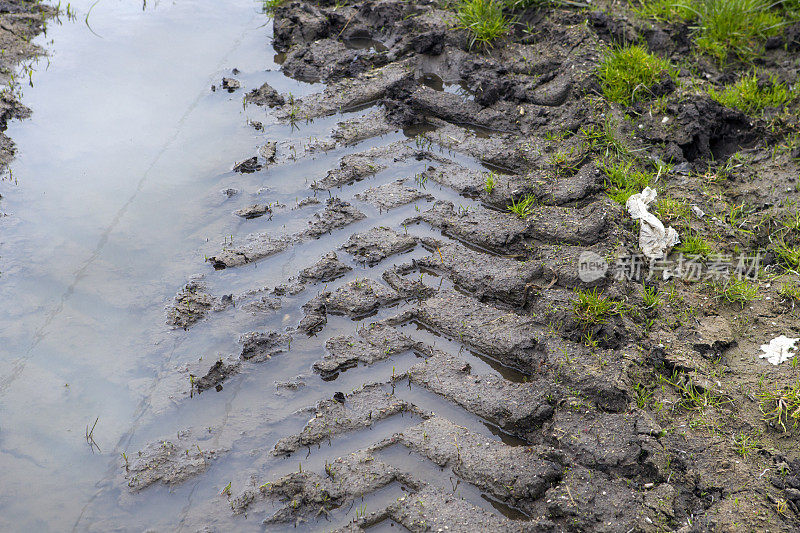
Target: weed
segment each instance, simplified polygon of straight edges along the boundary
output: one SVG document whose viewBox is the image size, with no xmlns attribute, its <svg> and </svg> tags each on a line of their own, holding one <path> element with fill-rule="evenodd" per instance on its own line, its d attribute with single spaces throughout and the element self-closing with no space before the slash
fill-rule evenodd
<svg viewBox="0 0 800 533">
<path fill-rule="evenodd" d="M 706 257 L 712 252 L 711 246 L 707 240 L 696 234 L 690 234 L 683 237 L 682 242 L 674 249 L 678 252 L 690 255 Z"/>
<path fill-rule="evenodd" d="M 634 163 L 629 160 L 620 160 L 611 158 L 607 158 L 600 162 L 600 167 L 606 175 L 606 181 L 607 193 L 610 198 L 616 202 L 625 205 L 629 197 L 633 194 L 641 192 L 645 187 L 649 185 L 653 177 L 651 173 L 634 168 Z"/>
<path fill-rule="evenodd" d="M 574 147 L 569 150 L 559 150 L 549 157 L 548 161 L 554 168 L 555 173 L 557 176 L 574 174 L 580 166 L 581 160 L 573 158 Z"/>
<path fill-rule="evenodd" d="M 659 21 L 668 22 L 693 19 L 696 15 L 695 11 L 691 7 L 676 0 L 643 0 L 639 6 L 633 9 L 644 18 L 651 18 Z"/>
<path fill-rule="evenodd" d="M 680 219 L 688 219 L 690 211 L 688 203 L 682 200 L 678 200 L 666 197 L 662 197 L 657 201 L 656 210 L 658 217 L 662 220 L 674 221 Z"/>
<path fill-rule="evenodd" d="M 783 286 L 777 291 L 779 295 L 787 299 L 796 301 L 800 302 L 800 287 L 797 283 L 793 282 L 788 282 L 781 285 Z"/>
<path fill-rule="evenodd" d="M 699 49 L 713 56 L 724 64 L 731 54 L 742 60 L 749 60 L 761 49 L 763 40 L 777 32 L 782 22 L 781 17 L 776 13 L 770 10 L 771 2 L 766 0 L 703 0 L 692 4 L 696 12 L 699 35 L 695 42 Z"/>
<path fill-rule="evenodd" d="M 575 294 L 576 298 L 571 301 L 575 318 L 582 324 L 589 325 L 604 324 L 608 318 L 614 315 L 623 315 L 627 310 L 624 304 L 620 302 L 612 300 L 598 292 L 597 288 L 592 289 L 576 289 Z"/>
<path fill-rule="evenodd" d="M 630 46 L 616 47 L 611 50 L 597 68 L 597 73 L 604 95 L 608 100 L 625 105 L 630 105 L 647 97 L 650 93 L 650 88 L 660 81 L 665 73 L 675 78 L 677 73 L 671 66 L 668 60 L 649 54 L 643 46 L 636 45 Z"/>
<path fill-rule="evenodd" d="M 792 213 L 784 220 L 782 221 L 782 225 L 786 228 L 790 230 L 800 230 L 800 210 L 797 210 Z"/>
<path fill-rule="evenodd" d="M 740 433 L 734 437 L 734 450 L 736 454 L 744 458 L 746 458 L 757 449 L 760 447 L 757 437 L 746 433 Z"/>
<path fill-rule="evenodd" d="M 466 29 L 470 35 L 470 48 L 477 44 L 483 46 L 491 46 L 492 42 L 508 33 L 510 21 L 504 15 L 502 5 L 492 0 L 462 0 L 456 10 L 457 28 Z"/>
<path fill-rule="evenodd" d="M 741 229 L 741 227 L 744 223 L 743 215 L 745 210 L 745 206 L 743 202 L 742 204 L 729 206 L 728 212 L 725 214 L 724 218 L 732 228 Z"/>
<path fill-rule="evenodd" d="M 494 189 L 495 185 L 495 177 L 494 172 L 486 173 L 485 178 L 484 191 L 489 195 L 491 195 Z"/>
<path fill-rule="evenodd" d="M 730 403 L 730 399 L 714 393 L 708 389 L 701 389 L 694 384 L 686 373 L 675 370 L 669 379 L 661 375 L 657 376 L 660 382 L 670 385 L 681 394 L 682 398 L 678 405 L 683 408 L 689 410 L 703 410 L 709 407 L 718 407 L 726 403 Z"/>
<path fill-rule="evenodd" d="M 650 402 L 653 395 L 652 391 L 647 390 L 647 388 L 642 383 L 637 383 L 634 387 L 634 391 L 636 399 L 637 407 L 642 408 L 646 407 Z"/>
<path fill-rule="evenodd" d="M 507 206 L 508 210 L 516 215 L 520 218 L 525 219 L 529 215 L 530 215 L 536 202 L 535 196 L 531 194 L 527 194 L 525 197 L 516 202 L 512 196 L 512 204 Z"/>
<path fill-rule="evenodd" d="M 628 155 L 630 151 L 623 141 L 617 136 L 614 125 L 609 117 L 606 117 L 602 126 L 593 125 L 588 127 L 582 128 L 581 132 L 586 137 L 588 145 L 588 149 L 602 152 L 607 158 L 609 155 L 622 156 Z"/>
<path fill-rule="evenodd" d="M 275 9 L 284 3 L 284 0 L 262 0 L 262 12 L 266 14 L 270 14 L 274 12 Z"/>
<path fill-rule="evenodd" d="M 647 309 L 653 309 L 659 306 L 661 302 L 660 294 L 658 290 L 655 286 L 644 286 L 641 293 L 646 310 Z"/>
<path fill-rule="evenodd" d="M 800 246 L 789 246 L 784 241 L 780 241 L 775 247 L 774 250 L 779 261 L 784 267 L 790 270 L 796 270 L 800 265 Z"/>
<path fill-rule="evenodd" d="M 787 424 L 791 424 L 793 428 L 796 428 L 800 417 L 800 382 L 793 385 L 774 390 L 761 390 L 758 395 L 761 411 L 764 416 L 764 421 L 769 423 L 774 426 L 778 425 L 787 433 Z"/>
<path fill-rule="evenodd" d="M 739 279 L 735 277 L 731 277 L 724 280 L 711 280 L 710 285 L 715 294 L 718 299 L 731 303 L 739 303 L 743 309 L 745 303 L 756 299 L 758 290 L 758 285 L 745 279 Z"/>
<path fill-rule="evenodd" d="M 295 101 L 293 94 L 289 93 L 289 105 L 290 107 L 288 113 L 288 118 L 292 126 L 296 126 L 295 125 L 299 118 L 299 109 Z"/>
<path fill-rule="evenodd" d="M 796 95 L 787 85 L 779 81 L 775 75 L 769 76 L 768 83 L 762 84 L 757 74 L 754 71 L 751 75 L 742 76 L 735 84 L 726 86 L 720 91 L 713 87 L 708 90 L 710 97 L 724 106 L 735 108 L 752 115 L 760 112 L 766 108 L 771 107 L 781 108 L 793 100 Z"/>
<path fill-rule="evenodd" d="M 89 430 L 89 427 L 87 423 L 85 434 L 85 438 L 88 445 L 89 444 L 93 454 L 96 447 L 98 452 L 101 452 L 99 445 L 97 445 L 93 436 L 93 433 L 99 420 L 98 416 Z"/>
</svg>

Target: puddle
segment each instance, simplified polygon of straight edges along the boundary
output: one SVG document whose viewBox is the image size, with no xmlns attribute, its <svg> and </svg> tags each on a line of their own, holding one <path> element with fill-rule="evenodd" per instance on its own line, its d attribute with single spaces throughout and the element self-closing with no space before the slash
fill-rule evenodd
<svg viewBox="0 0 800 533">
<path fill-rule="evenodd" d="M 310 188 L 344 157 L 430 131 L 425 125 L 322 152 L 304 152 L 309 138 L 325 138 L 336 125 L 370 103 L 334 116 L 288 125 L 278 124 L 265 108 L 244 104 L 243 95 L 267 81 L 280 92 L 302 97 L 323 87 L 287 79 L 278 70 L 285 57 L 266 46 L 272 24 L 251 0 L 136 5 L 119 0 L 77 1 L 75 20 L 51 24 L 41 42 L 52 54 L 34 65 L 33 86 L 25 89 L 24 102 L 34 110 L 31 120 L 10 123 L 7 134 L 17 143 L 18 156 L 11 166 L 14 179 L 0 182 L 4 218 L 0 222 L 0 302 L 11 302 L 0 316 L 0 464 L 4 490 L 0 497 L 0 530 L 43 531 L 192 527 L 210 516 L 225 527 L 262 531 L 261 519 L 232 517 L 218 493 L 227 483 L 245 487 L 251 474 L 268 472 L 271 480 L 296 468 L 295 459 L 285 461 L 269 455 L 277 440 L 301 430 L 314 404 L 370 383 L 387 383 L 420 360 L 412 350 L 323 379 L 310 368 L 323 354 L 326 340 L 405 311 L 411 303 L 402 301 L 356 318 L 328 314 L 326 329 L 314 336 L 294 335 L 290 349 L 262 363 L 246 362 L 216 390 L 194 395 L 189 373 L 200 375 L 218 359 L 238 356 L 243 332 L 293 329 L 303 316 L 302 305 L 319 293 L 367 276 L 379 282 L 385 269 L 429 254 L 420 246 L 368 268 L 341 251 L 337 254 L 352 270 L 327 283 L 306 286 L 299 294 L 281 296 L 281 306 L 266 312 L 248 312 L 243 305 L 230 306 L 185 331 L 167 328 L 164 308 L 191 276 L 202 273 L 209 292 L 249 303 L 317 261 L 322 253 L 338 249 L 352 234 L 383 225 L 411 235 L 445 237 L 424 225 L 405 227 L 402 222 L 427 207 L 427 198 L 385 212 L 354 198 L 361 191 L 399 179 L 467 208 L 478 203 L 440 185 L 414 182 L 432 161 L 412 158 L 343 188 L 315 192 Z M 252 264 L 216 271 L 204 261 L 226 244 L 239 243 L 252 233 L 289 234 L 301 231 L 324 204 L 284 210 L 247 220 L 233 213 L 256 202 L 297 206 L 306 196 L 339 197 L 362 210 L 367 218 Z M 154 486 L 131 496 L 122 483 L 123 460 L 153 440 L 172 439 L 187 426 L 204 432 L 204 447 L 229 449 L 200 476 L 175 487 Z M 320 469 L 326 461 L 389 437 L 420 420 L 407 413 L 297 453 L 306 467 Z M 491 438 L 516 446 L 522 442 L 436 395 L 404 383 L 395 386 L 397 395 Z M 267 138 L 297 157 L 246 175 L 231 171 L 234 163 L 252 157 Z M 520 382 L 525 378 L 480 353 L 464 353 L 478 368 Z M 378 41 L 360 37 L 345 42 L 350 48 L 386 49 Z M 426 271 L 423 282 L 438 289 L 453 287 L 450 281 Z M 377 505 L 397 498 L 395 487 L 369 497 Z M 475 159 L 448 153 L 453 160 L 470 168 L 487 168 Z M 219 89 L 223 77 L 238 79 L 242 88 L 231 92 Z M 461 345 L 437 336 L 437 345 L 458 354 Z M 372 530 L 403 529 L 387 519 Z M 352 510 L 342 511 L 336 520 L 352 520 Z M 436 334 L 418 330 L 425 341 Z M 90 444 L 85 437 L 96 420 Z M 443 90 L 459 90 L 442 81 Z"/>
<path fill-rule="evenodd" d="M 350 38 L 342 40 L 347 48 L 361 50 L 373 50 L 377 52 L 384 52 L 389 49 L 379 41 L 375 40 L 368 36 L 361 37 L 357 36 L 351 36 Z"/>
<path fill-rule="evenodd" d="M 467 82 L 461 79 L 449 80 L 444 80 L 438 75 L 431 73 L 424 73 L 419 77 L 419 82 L 432 89 L 438 91 L 442 91 L 458 95 L 467 100 L 474 100 L 474 95 L 468 86 Z"/>
<path fill-rule="evenodd" d="M 11 166 L 15 180 L 0 183 L 3 211 L 9 215 L 0 222 L 0 301 L 7 303 L 0 317 L 0 464 L 4 490 L 0 497 L 0 530 L 58 531 L 87 525 L 79 517 L 115 516 L 107 509 L 87 509 L 141 423 L 155 424 L 153 434 L 175 434 L 173 421 L 151 422 L 149 397 L 156 378 L 186 342 L 187 333 L 168 331 L 164 323 L 164 305 L 201 263 L 205 242 L 236 232 L 231 203 L 217 201 L 232 163 L 255 150 L 265 136 L 248 125 L 249 119 L 272 123 L 262 108 L 241 106 L 244 92 L 268 80 L 276 88 L 299 96 L 318 89 L 283 77 L 265 45 L 266 19 L 252 0 L 145 3 L 104 0 L 91 9 L 88 28 L 83 19 L 95 2 L 78 0 L 71 3 L 77 20 L 50 21 L 46 35 L 35 40 L 51 53 L 34 65 L 33 86 L 24 88 L 24 102 L 35 111 L 31 119 L 10 124 L 7 133 L 17 144 L 18 156 Z M 162 512 L 143 498 L 131 504 L 143 524 Z M 238 78 L 244 87 L 232 94 L 209 89 L 224 76 Z M 84 438 L 85 428 L 100 417 L 93 435 L 102 451 L 93 453 Z M 217 350 L 213 336 L 205 336 L 190 357 Z M 268 125 L 270 137 L 277 140 L 292 138 L 288 127 Z M 174 506 L 178 494 L 171 498 L 173 519 L 183 506 Z M 215 411 L 197 419 L 210 423 Z"/>
</svg>

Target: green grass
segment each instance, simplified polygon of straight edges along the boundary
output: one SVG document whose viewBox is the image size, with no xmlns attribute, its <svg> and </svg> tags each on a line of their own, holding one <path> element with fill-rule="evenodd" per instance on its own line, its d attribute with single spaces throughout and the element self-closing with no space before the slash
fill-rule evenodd
<svg viewBox="0 0 800 533">
<path fill-rule="evenodd" d="M 790 214 L 780 223 L 785 227 L 790 230 L 800 230 L 800 210 L 796 210 Z"/>
<path fill-rule="evenodd" d="M 675 221 L 681 219 L 689 219 L 690 209 L 689 204 L 683 200 L 678 200 L 666 197 L 662 197 L 657 200 L 656 205 L 656 211 L 658 218 L 664 221 Z"/>
<path fill-rule="evenodd" d="M 268 14 L 273 12 L 275 8 L 276 8 L 283 4 L 286 0 L 262 0 L 261 5 L 262 3 L 262 12 Z"/>
<path fill-rule="evenodd" d="M 761 447 L 757 436 L 756 436 L 742 432 L 734 436 L 733 440 L 735 453 L 745 459 L 752 453 Z"/>
<path fill-rule="evenodd" d="M 632 161 L 623 159 L 607 158 L 600 162 L 600 167 L 606 176 L 605 184 L 608 196 L 616 202 L 625 205 L 629 197 L 633 194 L 642 192 L 645 187 L 649 185 L 653 177 L 652 173 L 637 169 Z"/>
<path fill-rule="evenodd" d="M 612 300 L 599 292 L 597 288 L 590 289 L 577 289 L 575 292 L 575 298 L 571 301 L 575 318 L 579 322 L 585 325 L 593 325 L 604 324 L 611 316 L 624 314 L 627 311 L 625 305 L 620 302 Z"/>
<path fill-rule="evenodd" d="M 717 298 L 729 303 L 739 303 L 742 309 L 747 302 L 754 300 L 757 296 L 758 287 L 755 283 L 751 282 L 746 279 L 740 279 L 733 277 L 723 280 L 713 280 L 710 285 Z"/>
<path fill-rule="evenodd" d="M 641 294 L 646 309 L 653 309 L 659 306 L 661 302 L 660 294 L 657 288 L 653 286 L 645 286 L 642 290 Z"/>
<path fill-rule="evenodd" d="M 794 428 L 796 428 L 800 419 L 800 382 L 795 385 L 773 390 L 763 390 L 759 392 L 758 397 L 760 404 L 760 408 L 764 416 L 763 420 L 775 426 L 780 426 L 786 432 L 788 423 Z"/>
<path fill-rule="evenodd" d="M 524 219 L 529 215 L 530 215 L 536 202 L 535 195 L 529 194 L 517 201 L 512 197 L 512 204 L 507 206 L 508 210 L 518 216 L 519 218 Z"/>
<path fill-rule="evenodd" d="M 712 249 L 710 243 L 700 236 L 695 234 L 689 234 L 680 238 L 682 241 L 679 245 L 675 247 L 675 251 L 685 254 L 690 255 L 706 257 L 711 253 Z"/>
<path fill-rule="evenodd" d="M 484 189 L 487 194 L 491 195 L 494 189 L 495 185 L 495 180 L 493 171 L 485 174 L 485 178 Z"/>
<path fill-rule="evenodd" d="M 663 74 L 666 73 L 673 77 L 677 77 L 677 72 L 673 69 L 668 60 L 648 53 L 644 47 L 639 45 L 616 47 L 611 49 L 597 68 L 597 73 L 604 95 L 608 100 L 625 105 L 631 105 L 650 96 L 650 88 L 661 80 Z"/>
<path fill-rule="evenodd" d="M 766 85 L 761 87 L 759 83 L 759 78 L 755 72 L 749 75 L 744 76 L 734 84 L 726 86 L 720 91 L 712 87 L 708 91 L 711 98 L 723 105 L 738 109 L 748 114 L 754 115 L 769 107 L 781 108 L 793 100 L 795 96 L 794 91 L 778 80 L 774 75 L 770 76 Z"/>
<path fill-rule="evenodd" d="M 763 48 L 763 44 L 766 38 L 779 32 L 782 24 L 788 21 L 796 20 L 800 11 L 800 1 L 794 0 L 703 0 L 696 1 L 681 0 L 642 0 L 640 5 L 634 9 L 642 16 L 664 22 L 690 22 L 694 24 L 695 34 L 695 43 L 699 50 L 714 57 L 721 63 L 725 63 L 732 57 L 745 61 L 752 60 Z"/>
<path fill-rule="evenodd" d="M 507 34 L 510 26 L 510 22 L 503 12 L 503 5 L 493 0 L 463 0 L 457 5 L 456 12 L 457 28 L 466 29 L 470 35 L 470 48 L 476 45 L 490 47 L 495 40 Z"/>
<path fill-rule="evenodd" d="M 787 299 L 796 301 L 800 302 L 800 287 L 797 283 L 793 282 L 788 282 L 781 285 L 783 286 L 777 291 L 779 295 Z"/>
<path fill-rule="evenodd" d="M 745 61 L 753 58 L 763 48 L 763 42 L 768 36 L 776 34 L 779 30 L 783 20 L 779 14 L 769 8 L 774 4 L 767 0 L 702 0 L 698 2 L 688 3 L 697 13 L 698 36 L 695 43 L 700 50 L 716 58 L 721 62 L 725 62 L 732 56 Z"/>
<path fill-rule="evenodd" d="M 653 19 L 664 22 L 670 22 L 691 20 L 696 17 L 696 12 L 689 7 L 688 3 L 682 3 L 678 0 L 646 0 L 641 2 L 639 6 L 633 8 L 640 16 Z"/>
<path fill-rule="evenodd" d="M 790 246 L 782 241 L 776 245 L 774 250 L 779 261 L 785 267 L 790 270 L 794 270 L 800 267 L 800 246 Z"/>
<path fill-rule="evenodd" d="M 653 396 L 653 392 L 647 389 L 643 384 L 639 382 L 633 387 L 636 399 L 637 407 L 642 409 L 648 406 L 651 401 Z"/>
<path fill-rule="evenodd" d="M 610 117 L 606 117 L 602 125 L 592 125 L 582 128 L 581 132 L 586 139 L 586 149 L 602 153 L 606 157 L 611 155 L 620 156 L 625 156 L 629 154 L 630 150 L 617 133 L 615 126 Z"/>
<path fill-rule="evenodd" d="M 710 407 L 719 407 L 727 403 L 730 403 L 730 399 L 714 393 L 708 389 L 702 389 L 696 386 L 692 381 L 690 376 L 683 372 L 676 370 L 668 379 L 662 375 L 658 375 L 658 380 L 662 383 L 669 385 L 675 389 L 683 397 L 677 406 L 687 410 L 696 410 L 701 411 Z"/>
</svg>

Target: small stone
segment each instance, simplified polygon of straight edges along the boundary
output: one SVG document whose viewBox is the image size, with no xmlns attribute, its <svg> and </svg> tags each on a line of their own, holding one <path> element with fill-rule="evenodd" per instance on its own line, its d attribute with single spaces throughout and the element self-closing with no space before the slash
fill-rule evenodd
<svg viewBox="0 0 800 533">
<path fill-rule="evenodd" d="M 222 88 L 228 90 L 228 92 L 233 92 L 241 87 L 241 85 L 239 81 L 233 78 L 222 78 Z"/>
</svg>

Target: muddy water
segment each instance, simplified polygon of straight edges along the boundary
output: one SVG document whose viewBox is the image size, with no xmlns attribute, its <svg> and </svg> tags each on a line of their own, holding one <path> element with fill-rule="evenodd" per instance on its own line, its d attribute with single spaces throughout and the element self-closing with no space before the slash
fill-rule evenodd
<svg viewBox="0 0 800 533">
<path fill-rule="evenodd" d="M 202 272 L 212 294 L 228 294 L 277 285 L 343 243 L 353 233 L 381 224 L 397 229 L 425 200 L 384 213 L 360 203 L 368 219 L 250 266 L 214 272 L 204 258 L 258 230 L 285 233 L 300 230 L 317 206 L 247 221 L 232 215 L 233 210 L 253 203 L 280 202 L 290 206 L 311 193 L 308 184 L 324 175 L 344 155 L 405 138 L 401 132 L 292 161 L 251 175 L 231 172 L 233 163 L 252 156 L 265 140 L 291 142 L 302 155 L 302 139 L 325 136 L 338 121 L 355 113 L 292 126 L 278 124 L 261 108 L 243 105 L 242 95 L 266 81 L 281 92 L 302 96 L 322 87 L 290 80 L 279 73 L 269 41 L 272 25 L 251 0 L 218 3 L 205 1 L 148 4 L 103 0 L 91 9 L 91 2 L 78 2 L 76 20 L 51 25 L 41 42 L 51 54 L 40 62 L 23 99 L 34 111 L 33 118 L 8 128 L 19 149 L 12 176 L 0 183 L 2 218 L 0 233 L 0 530 L 89 530 L 194 527 L 203 522 L 203 508 L 228 482 L 241 489 L 255 469 L 273 478 L 295 470 L 298 464 L 268 454 L 278 439 L 301 429 L 309 414 L 297 412 L 338 391 L 351 391 L 366 382 L 384 382 L 419 361 L 414 353 L 401 354 L 374 365 L 341 373 L 330 382 L 308 372 L 329 337 L 353 333 L 358 325 L 394 315 L 404 304 L 384 309 L 362 321 L 333 316 L 318 337 L 294 339 L 289 355 L 251 366 L 222 387 L 186 401 L 185 365 L 237 352 L 241 332 L 296 326 L 302 316 L 301 306 L 321 288 L 314 286 L 295 298 L 287 298 L 277 314 L 246 317 L 230 308 L 184 332 L 165 326 L 165 307 L 190 276 Z M 132 496 L 120 481 L 124 460 L 153 440 L 171 438 L 184 427 L 209 428 L 207 446 L 231 449 L 201 476 L 171 489 L 157 485 Z M 420 421 L 409 415 L 382 421 L 369 431 L 337 439 L 332 448 L 302 457 L 306 469 L 322 470 L 325 461 L 364 447 Z M 485 435 L 517 445 L 513 438 L 434 395 L 404 384 L 397 394 Z M 345 200 L 367 188 L 424 171 L 425 161 L 404 162 L 346 189 Z M 459 343 L 410 324 L 403 328 L 410 335 L 454 353 L 463 351 Z M 480 354 L 474 354 L 476 371 L 498 373 L 515 382 L 524 377 Z M 364 275 L 377 279 L 388 264 L 368 269 L 352 263 L 354 270 L 328 286 L 330 290 Z M 243 88 L 232 93 L 210 89 L 236 68 Z M 207 517 L 210 522 L 260 530 L 260 521 L 222 516 Z M 274 384 L 305 375 L 302 394 L 282 394 Z M 473 202 L 429 183 L 435 196 L 469 207 Z M 369 498 L 392 502 L 403 488 L 391 486 Z M 358 510 L 340 510 L 332 520 L 343 524 Z M 405 262 L 428 253 L 418 247 L 397 260 Z M 409 233 L 442 237 L 425 226 L 414 226 Z M 479 166 L 468 158 L 452 156 L 464 166 Z M 438 286 L 449 283 L 430 275 L 425 282 Z M 220 191 L 229 187 L 241 192 L 230 199 Z M 91 445 L 85 436 L 96 420 Z M 263 122 L 264 130 L 256 130 L 250 122 Z"/>
<path fill-rule="evenodd" d="M 20 153 L 12 165 L 13 179 L 1 183 L 2 211 L 10 216 L 0 220 L 0 513 L 0 531 L 71 529 L 147 415 L 152 382 L 184 339 L 164 326 L 164 305 L 191 274 L 203 268 L 201 250 L 208 240 L 237 232 L 237 223 L 219 192 L 231 178 L 231 163 L 250 155 L 264 136 L 248 125 L 248 119 L 263 120 L 260 109 L 242 109 L 242 93 L 209 90 L 236 66 L 243 84 L 256 85 L 268 80 L 280 89 L 300 95 L 315 88 L 292 82 L 277 73 L 259 6 L 250 0 L 154 2 L 100 0 L 84 23 L 92 1 L 72 2 L 78 19 L 49 24 L 47 35 L 38 40 L 51 54 L 36 64 L 31 86 L 24 86 L 24 102 L 34 110 L 32 119 L 8 127 Z M 92 451 L 84 439 L 85 427 L 99 417 L 93 436 L 100 449 Z M 292 134 L 284 128 L 269 130 L 273 139 Z"/>
</svg>

